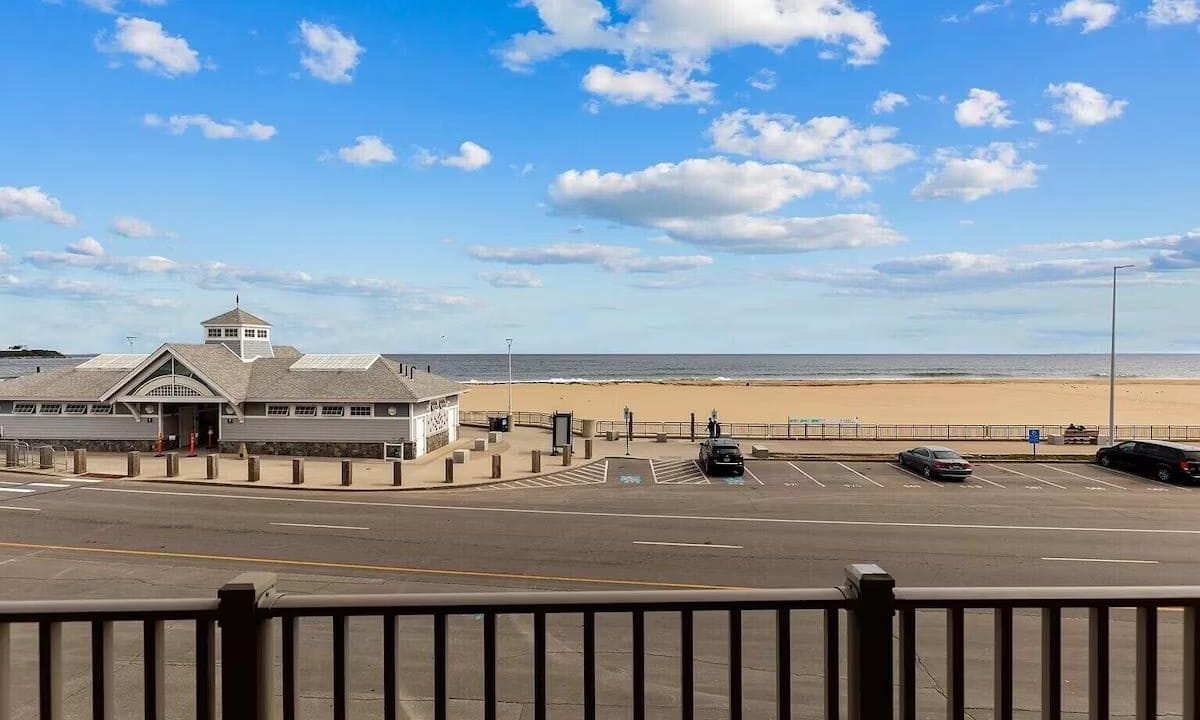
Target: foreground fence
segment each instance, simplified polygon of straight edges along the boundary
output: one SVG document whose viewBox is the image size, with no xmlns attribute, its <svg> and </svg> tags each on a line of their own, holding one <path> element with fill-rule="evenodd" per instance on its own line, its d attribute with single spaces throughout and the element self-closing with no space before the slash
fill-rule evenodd
<svg viewBox="0 0 1200 720">
<path fill-rule="evenodd" d="M 726 423 L 722 422 L 722 433 L 735 438 L 779 440 L 882 440 L 947 441 L 972 440 L 1025 441 L 1031 429 L 1040 430 L 1044 442 L 1051 435 L 1065 435 L 1068 426 L 1061 424 L 990 425 L 936 424 L 836 424 Z M 1118 439 L 1142 439 L 1192 441 L 1200 440 L 1200 425 L 1117 425 L 1116 432 Z M 634 421 L 633 437 L 652 438 L 661 433 L 673 438 L 705 437 L 707 418 L 697 418 L 695 425 L 691 420 L 677 421 Z M 505 411 L 462 411 L 460 415 L 460 425 L 487 427 L 489 418 L 505 416 Z M 518 412 L 513 414 L 515 425 L 550 429 L 550 414 L 535 412 Z M 625 421 L 596 421 L 596 432 L 600 434 L 612 431 L 624 434 L 627 428 Z M 1106 435 L 1108 427 L 1091 425 L 1083 428 Z M 583 420 L 575 419 L 574 432 L 583 433 Z"/>
<path fill-rule="evenodd" d="M 713 716 L 874 720 L 966 717 L 967 652 L 980 641 L 966 630 L 987 623 L 992 657 L 985 710 L 998 720 L 1030 715 L 1035 704 L 1045 720 L 1085 710 L 1089 717 L 1181 715 L 1186 720 L 1200 720 L 1200 587 L 1074 588 L 897 588 L 892 577 L 875 565 L 851 565 L 843 585 L 826 589 L 599 592 L 517 592 L 405 595 L 296 595 L 278 592 L 271 573 L 247 573 L 221 588 L 216 599 L 0 602 L 0 718 L 14 717 L 14 667 L 36 657 L 36 714 L 44 720 L 88 715 L 87 710 L 64 711 L 64 628 L 79 625 L 88 635 L 85 675 L 90 675 L 90 716 L 96 720 L 115 717 L 118 702 L 140 694 L 146 720 L 193 715 L 199 720 L 297 720 L 307 714 L 339 720 L 366 715 L 392 720 L 415 715 L 447 720 L 452 717 L 496 719 L 500 706 L 518 703 L 536 720 L 566 716 L 595 720 L 598 712 L 632 718 Z M 114 662 L 114 626 L 140 625 L 140 649 L 130 661 Z M 1035 703 L 1013 672 L 1030 645 L 1040 646 Z M 1086 699 L 1064 704 L 1064 690 L 1078 694 L 1063 672 L 1086 658 Z M 1132 684 L 1112 669 L 1111 653 L 1126 647 L 1136 647 Z M 1064 614 L 1085 612 L 1086 641 L 1064 643 Z M 1165 624 L 1178 651 L 1160 653 L 1159 612 L 1181 607 L 1183 616 Z M 115 687 L 114 664 L 126 669 L 140 663 L 141 690 Z M 1014 616 L 1037 622 L 1035 642 L 1017 635 Z M 516 618 L 525 624 L 500 647 L 498 624 Z M 1112 614 L 1134 612 L 1132 638 L 1109 635 L 1129 631 Z M 1159 675 L 1163 657 L 1183 659 L 1169 679 Z M 363 688 L 382 688 L 380 707 L 365 705 Z M 917 618 L 931 614 L 944 623 L 944 634 Z M 30 643 L 13 642 L 21 627 L 34 629 Z M 1159 686 L 1178 687 L 1180 695 L 1160 699 Z M 185 642 L 167 643 L 168 630 L 184 632 Z M 72 699 L 84 695 L 80 682 L 72 681 Z M 365 632 L 350 632 L 366 618 Z"/>
</svg>

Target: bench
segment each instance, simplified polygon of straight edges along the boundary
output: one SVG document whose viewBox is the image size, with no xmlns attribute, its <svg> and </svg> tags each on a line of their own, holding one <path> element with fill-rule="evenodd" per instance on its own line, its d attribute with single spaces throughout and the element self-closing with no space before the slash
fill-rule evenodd
<svg viewBox="0 0 1200 720">
<path fill-rule="evenodd" d="M 1076 430 L 1064 429 L 1063 440 L 1064 444 L 1086 444 L 1099 445 L 1099 430 Z"/>
</svg>

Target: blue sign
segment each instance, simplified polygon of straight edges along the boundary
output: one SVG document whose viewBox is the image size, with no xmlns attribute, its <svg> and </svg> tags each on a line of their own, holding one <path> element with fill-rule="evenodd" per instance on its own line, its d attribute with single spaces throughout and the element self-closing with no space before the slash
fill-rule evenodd
<svg viewBox="0 0 1200 720">
<path fill-rule="evenodd" d="M 1028 442 L 1035 445 L 1040 443 L 1040 429 L 1030 429 L 1028 432 Z"/>
</svg>

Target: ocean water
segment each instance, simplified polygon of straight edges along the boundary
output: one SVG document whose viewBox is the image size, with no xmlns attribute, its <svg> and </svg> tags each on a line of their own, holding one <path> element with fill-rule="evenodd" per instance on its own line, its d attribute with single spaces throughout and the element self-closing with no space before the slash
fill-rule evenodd
<svg viewBox="0 0 1200 720">
<path fill-rule="evenodd" d="M 794 354 L 766 355 L 529 355 L 513 354 L 513 381 L 551 383 L 656 380 L 819 380 L 902 379 L 1100 378 L 1109 376 L 1108 355 L 816 355 Z M 420 367 L 430 366 L 437 373 L 459 381 L 482 384 L 507 382 L 507 355 L 396 355 L 387 356 Z M 1200 378 L 1200 354 L 1130 354 L 1118 356 L 1118 376 L 1130 378 Z M 0 379 L 83 362 L 89 355 L 66 358 L 0 359 Z"/>
</svg>

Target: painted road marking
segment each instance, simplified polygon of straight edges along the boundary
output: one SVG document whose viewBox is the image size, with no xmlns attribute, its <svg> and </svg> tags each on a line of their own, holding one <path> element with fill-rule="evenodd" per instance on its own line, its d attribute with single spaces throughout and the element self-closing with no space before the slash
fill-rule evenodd
<svg viewBox="0 0 1200 720">
<path fill-rule="evenodd" d="M 822 488 L 826 488 L 826 485 L 809 474 L 794 464 L 790 462 L 786 463 L 795 470 L 813 482 L 817 485 Z"/>
<path fill-rule="evenodd" d="M 1159 564 L 1159 561 L 1126 559 L 1083 558 L 1053 557 L 1042 557 L 1041 560 L 1046 561 L 1078 562 L 1089 563 L 1110 563 L 1133 564 Z"/>
<path fill-rule="evenodd" d="M 16 506 L 4 505 L 0 504 L 0 510 L 26 511 L 27 512 L 41 512 L 41 510 L 37 508 L 20 507 Z"/>
<path fill-rule="evenodd" d="M 72 482 L 94 484 L 103 482 L 102 480 L 94 478 L 73 477 L 67 479 Z"/>
<path fill-rule="evenodd" d="M 839 462 L 836 464 L 878 487 L 882 488 L 884 486 L 860 472 L 851 468 L 843 463 Z"/>
<path fill-rule="evenodd" d="M 1049 465 L 1045 464 L 1039 464 L 1039 466 L 1044 467 L 1085 480 L 1102 484 L 1116 489 L 1127 490 L 1128 488 L 1112 483 L 1096 478 L 1089 477 L 1078 473 Z"/>
<path fill-rule="evenodd" d="M 655 484 L 684 485 L 695 485 L 710 484 L 710 480 L 701 468 L 696 460 L 684 460 L 660 461 L 650 460 Z"/>
<path fill-rule="evenodd" d="M 358 526 L 345 526 L 317 524 L 294 523 L 278 522 L 271 522 L 270 525 L 274 526 L 304 528 L 330 529 L 345 530 L 354 530 L 367 531 L 371 528 Z"/>
<path fill-rule="evenodd" d="M 641 484 L 641 475 L 620 475 L 620 482 L 623 484 Z"/>
<path fill-rule="evenodd" d="M 1068 487 L 1050 481 L 1039 478 L 1014 470 L 989 463 L 989 467 L 1007 472 L 1055 487 L 1064 490 L 1068 490 Z"/>
<path fill-rule="evenodd" d="M 90 487 L 80 491 L 128 494 L 153 495 L 169 497 L 199 497 L 213 499 L 226 499 L 239 502 L 251 501 L 439 511 L 606 518 L 693 521 L 731 523 L 861 527 L 885 527 L 931 529 L 1022 531 L 1039 532 L 1200 536 L 1200 529 L 1137 528 L 1121 527 L 1116 528 L 1077 526 L 995 525 L 986 524 L 814 519 L 701 515 L 676 515 L 666 514 L 542 509 L 363 501 L 252 495 L 136 489 L 129 488 Z"/>
<path fill-rule="evenodd" d="M 19 487 L 4 487 L 0 488 L 0 492 L 21 493 L 31 493 L 35 491 L 27 488 Z"/>
<path fill-rule="evenodd" d="M 650 461 L 649 463 L 651 471 L 653 483 L 658 484 L 657 472 L 653 461 Z M 638 476 L 638 481 L 640 484 L 640 476 Z"/>
<path fill-rule="evenodd" d="M 972 477 L 1002 489 L 1006 489 L 1006 486 L 983 477 L 973 474 Z"/>
<path fill-rule="evenodd" d="M 1139 480 L 1147 480 L 1176 489 L 1188 492 L 1190 492 L 1194 489 L 1181 485 L 1175 485 L 1167 483 L 1163 483 L 1155 478 L 1149 478 L 1124 471 L 1106 467 L 1098 464 L 1093 466 L 1100 470 L 1121 476 L 1133 478 Z M 1146 488 L 1152 491 L 1167 491 L 1163 488 Z"/>
<path fill-rule="evenodd" d="M 749 468 L 744 466 L 744 470 L 746 474 L 747 474 L 760 485 L 765 485 L 762 480 L 757 477 Z"/>
<path fill-rule="evenodd" d="M 931 477 L 927 478 L 897 464 L 893 463 L 885 463 L 888 465 L 901 471 L 906 475 L 913 475 L 940 488 L 945 486 L 942 484 L 935 480 Z M 912 485 L 906 484 L 905 487 L 922 487 L 922 485 Z"/>
<path fill-rule="evenodd" d="M 31 482 L 27 485 L 31 487 L 54 488 L 67 488 L 72 487 L 70 484 L 42 482 Z"/>
<path fill-rule="evenodd" d="M 634 545 L 662 546 L 704 548 L 731 549 L 744 549 L 744 547 L 739 545 L 727 545 L 719 544 L 697 543 L 664 542 L 656 541 L 633 541 Z"/>
</svg>

